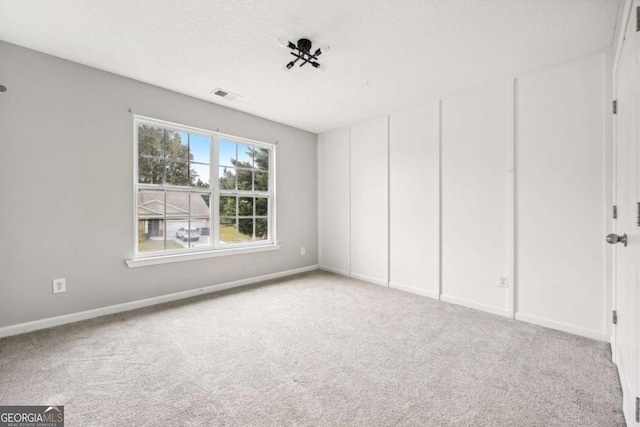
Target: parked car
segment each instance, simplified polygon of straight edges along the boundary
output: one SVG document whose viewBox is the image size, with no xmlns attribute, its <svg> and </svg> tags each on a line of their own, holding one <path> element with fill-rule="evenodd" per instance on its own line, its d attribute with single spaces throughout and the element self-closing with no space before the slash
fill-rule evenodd
<svg viewBox="0 0 640 427">
<path fill-rule="evenodd" d="M 176 232 L 176 238 L 179 238 L 183 240 L 181 241 L 198 241 L 200 238 L 200 233 L 198 229 L 196 228 L 188 228 L 180 227 Z"/>
</svg>

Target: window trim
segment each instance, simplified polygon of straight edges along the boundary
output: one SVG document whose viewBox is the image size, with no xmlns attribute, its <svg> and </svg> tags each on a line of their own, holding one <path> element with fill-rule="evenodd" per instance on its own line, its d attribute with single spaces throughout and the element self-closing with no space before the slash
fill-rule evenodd
<svg viewBox="0 0 640 427">
<path fill-rule="evenodd" d="M 226 249 L 186 252 L 151 256 L 125 260 L 128 267 L 132 268 L 163 264 L 186 261 L 219 257 L 234 255 L 238 255 L 263 252 L 278 250 L 282 247 L 277 243 L 272 244 L 247 247 L 241 248 L 237 247 Z"/>
<path fill-rule="evenodd" d="M 270 143 L 237 136 L 139 115 L 133 115 L 133 212 L 134 232 L 133 236 L 134 252 L 134 258 L 125 262 L 131 267 L 213 257 L 279 249 L 280 245 L 277 243 L 276 220 L 276 143 Z M 168 187 L 163 184 L 150 184 L 140 183 L 138 173 L 139 155 L 138 128 L 143 124 L 160 127 L 177 131 L 204 136 L 210 138 L 209 189 L 208 193 L 212 199 L 210 206 L 211 230 L 211 241 L 209 245 L 195 248 L 149 252 L 139 252 L 138 241 L 139 222 L 138 217 L 138 193 L 140 189 L 171 191 L 185 191 L 197 193 L 205 192 L 189 186 L 174 186 Z M 267 192 L 246 191 L 247 197 L 259 197 L 266 194 L 269 199 L 268 216 L 268 236 L 266 240 L 243 243 L 234 243 L 221 245 L 218 240 L 220 235 L 219 224 L 219 201 L 220 193 L 218 176 L 219 172 L 219 144 L 221 139 L 238 144 L 243 144 L 269 149 L 269 188 Z M 238 197 L 242 197 L 242 191 L 235 190 Z"/>
</svg>

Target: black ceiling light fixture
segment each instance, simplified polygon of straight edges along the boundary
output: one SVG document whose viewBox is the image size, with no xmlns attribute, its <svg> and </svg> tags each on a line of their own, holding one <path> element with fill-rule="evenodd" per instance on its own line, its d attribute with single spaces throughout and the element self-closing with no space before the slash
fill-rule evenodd
<svg viewBox="0 0 640 427">
<path fill-rule="evenodd" d="M 283 71 L 287 72 L 299 63 L 299 67 L 309 64 L 314 67 L 318 71 L 322 71 L 325 67 L 318 62 L 318 57 L 323 54 L 326 54 L 329 49 L 329 46 L 323 46 L 317 49 L 312 54 L 312 42 L 306 38 L 302 38 L 297 41 L 297 45 L 282 37 L 278 39 L 280 45 L 291 50 L 290 54 L 295 57 L 295 58 L 283 67 Z"/>
</svg>

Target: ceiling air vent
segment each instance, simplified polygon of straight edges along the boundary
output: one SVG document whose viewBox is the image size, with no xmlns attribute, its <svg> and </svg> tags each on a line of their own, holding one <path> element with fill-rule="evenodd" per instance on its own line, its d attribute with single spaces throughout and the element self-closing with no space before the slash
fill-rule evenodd
<svg viewBox="0 0 640 427">
<path fill-rule="evenodd" d="M 231 101 L 235 100 L 241 97 L 240 95 L 231 92 L 220 88 L 215 88 L 211 93 L 215 95 Z"/>
</svg>

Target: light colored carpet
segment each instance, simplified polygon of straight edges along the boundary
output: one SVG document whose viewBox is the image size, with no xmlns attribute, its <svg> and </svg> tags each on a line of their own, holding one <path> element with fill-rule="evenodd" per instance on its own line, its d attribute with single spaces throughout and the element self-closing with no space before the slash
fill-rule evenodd
<svg viewBox="0 0 640 427">
<path fill-rule="evenodd" d="M 625 425 L 621 409 L 621 392 L 607 344 L 394 290 L 318 271 L 293 277 L 8 338 L 0 340 L 0 405 L 35 405 L 64 404 L 67 426 L 244 425 L 313 425 L 392 426 L 398 425 L 593 426 Z"/>
</svg>

